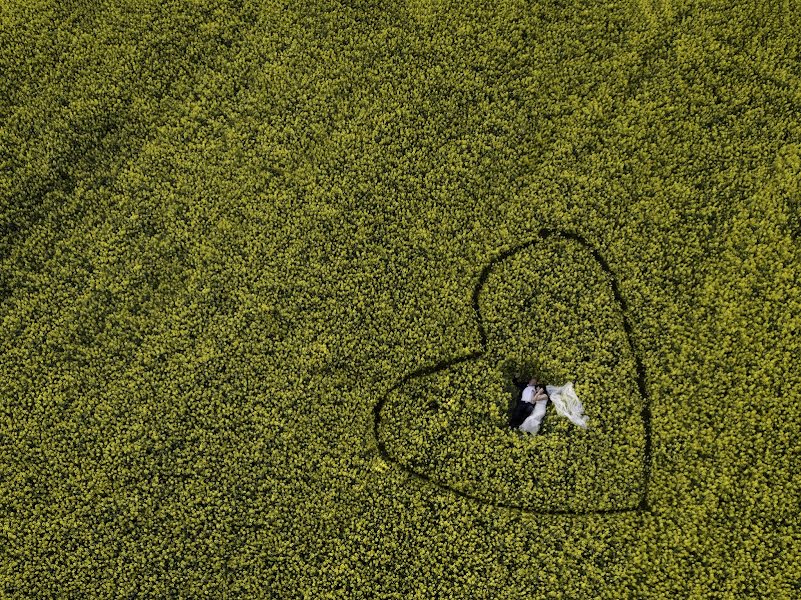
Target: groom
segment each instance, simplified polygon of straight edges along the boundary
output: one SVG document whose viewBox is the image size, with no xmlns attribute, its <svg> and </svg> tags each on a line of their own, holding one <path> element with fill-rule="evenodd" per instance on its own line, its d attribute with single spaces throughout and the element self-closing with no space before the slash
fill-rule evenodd
<svg viewBox="0 0 801 600">
<path fill-rule="evenodd" d="M 535 377 L 528 382 L 528 386 L 523 390 L 521 398 L 518 402 L 512 414 L 510 421 L 510 427 L 535 434 L 538 433 L 542 419 L 546 411 L 548 396 L 543 386 L 539 384 Z"/>
</svg>

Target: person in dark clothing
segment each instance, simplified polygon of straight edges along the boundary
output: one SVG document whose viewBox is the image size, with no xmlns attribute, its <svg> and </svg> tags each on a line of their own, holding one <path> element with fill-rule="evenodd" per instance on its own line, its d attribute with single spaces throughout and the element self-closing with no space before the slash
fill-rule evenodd
<svg viewBox="0 0 801 600">
<path fill-rule="evenodd" d="M 512 395 L 512 400 L 509 406 L 508 414 L 509 420 L 509 426 L 516 429 L 529 415 L 533 409 L 532 404 L 525 402 L 521 402 L 522 394 L 527 385 L 527 381 L 519 379 L 516 375 L 512 380 L 514 388 Z"/>
</svg>

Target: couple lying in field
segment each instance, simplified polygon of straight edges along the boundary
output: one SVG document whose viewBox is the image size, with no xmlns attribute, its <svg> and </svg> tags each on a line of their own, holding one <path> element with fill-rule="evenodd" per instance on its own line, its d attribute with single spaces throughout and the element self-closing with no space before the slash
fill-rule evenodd
<svg viewBox="0 0 801 600">
<path fill-rule="evenodd" d="M 575 393 L 572 382 L 559 386 L 543 385 L 538 382 L 536 378 L 532 378 L 524 389 L 510 417 L 510 427 L 534 434 L 538 433 L 543 418 L 546 412 L 547 404 L 549 400 L 553 403 L 558 413 L 567 418 L 580 427 L 586 428 L 588 419 L 583 413 L 583 407 Z"/>
</svg>

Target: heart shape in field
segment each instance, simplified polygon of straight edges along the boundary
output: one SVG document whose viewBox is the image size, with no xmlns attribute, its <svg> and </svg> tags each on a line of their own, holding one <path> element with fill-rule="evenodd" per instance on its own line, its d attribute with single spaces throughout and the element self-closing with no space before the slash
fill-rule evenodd
<svg viewBox="0 0 801 600">
<path fill-rule="evenodd" d="M 536 238 L 499 254 L 483 270 L 472 299 L 481 335 L 482 350 L 412 372 L 394 385 L 375 406 L 374 434 L 384 459 L 433 484 L 478 501 L 532 512 L 583 514 L 648 510 L 647 491 L 650 468 L 650 413 L 643 366 L 631 340 L 631 329 L 615 277 L 601 255 L 577 234 L 543 228 Z M 534 377 L 557 386 L 571 380 L 589 418 L 587 430 L 558 415 L 550 402 L 538 436 L 508 428 L 508 414 L 514 379 Z"/>
</svg>

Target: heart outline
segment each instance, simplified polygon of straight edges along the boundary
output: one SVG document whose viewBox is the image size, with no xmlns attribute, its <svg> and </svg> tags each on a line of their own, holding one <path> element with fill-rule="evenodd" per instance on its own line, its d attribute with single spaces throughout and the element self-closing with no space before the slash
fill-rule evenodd
<svg viewBox="0 0 801 600">
<path fill-rule="evenodd" d="M 600 252 L 578 233 L 551 228 L 541 228 L 534 238 L 511 247 L 499 253 L 484 266 L 472 293 L 472 303 L 479 329 L 481 350 L 466 355 L 444 360 L 418 369 L 402 377 L 381 396 L 373 408 L 374 418 L 373 434 L 379 453 L 385 462 L 394 464 L 412 476 L 458 495 L 484 504 L 516 510 L 531 514 L 559 514 L 582 515 L 592 514 L 647 513 L 651 511 L 647 493 L 650 481 L 652 456 L 651 447 L 651 422 L 650 399 L 645 383 L 645 370 L 632 338 L 632 330 L 627 313 L 627 305 L 620 293 L 617 278 Z M 487 337 L 478 302 L 481 290 L 494 266 L 501 261 L 548 237 L 559 237 L 576 241 L 589 250 L 597 262 L 610 278 L 614 295 L 621 309 L 624 328 L 631 352 L 636 364 L 638 388 L 642 402 L 641 416 L 643 420 L 645 436 L 645 446 L 643 452 L 643 478 L 639 501 L 635 507 L 625 508 L 584 510 L 531 510 L 522 505 L 493 502 L 455 488 L 447 484 L 434 480 L 429 476 L 399 462 L 391 456 L 379 434 L 381 411 L 390 392 L 414 378 L 432 374 L 457 364 L 482 357 L 487 350 Z"/>
</svg>

